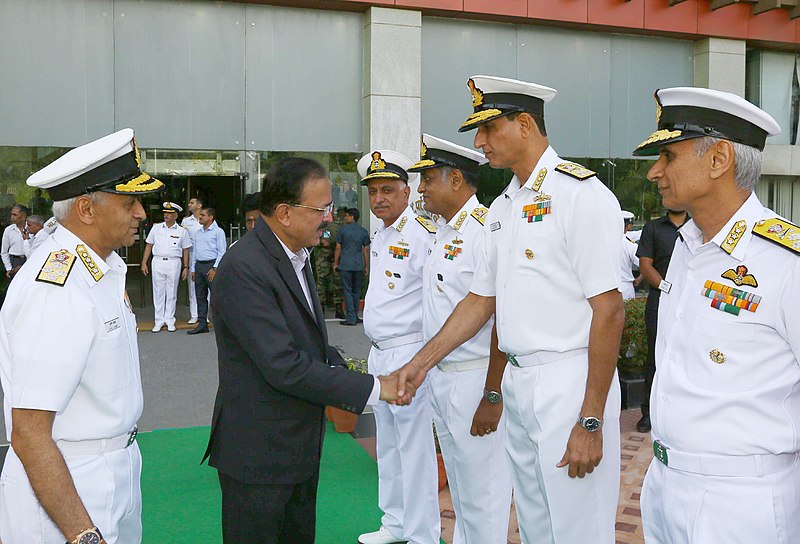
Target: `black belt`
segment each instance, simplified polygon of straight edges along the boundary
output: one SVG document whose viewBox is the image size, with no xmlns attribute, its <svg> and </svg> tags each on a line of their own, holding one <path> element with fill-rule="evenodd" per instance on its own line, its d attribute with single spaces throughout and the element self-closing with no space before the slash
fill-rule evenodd
<svg viewBox="0 0 800 544">
<path fill-rule="evenodd" d="M 167 260 L 180 259 L 180 257 L 155 257 L 158 259 Z"/>
<path fill-rule="evenodd" d="M 205 264 L 214 263 L 215 261 L 215 259 L 211 259 L 213 260 L 200 260 L 196 261 L 196 263 Z"/>
</svg>

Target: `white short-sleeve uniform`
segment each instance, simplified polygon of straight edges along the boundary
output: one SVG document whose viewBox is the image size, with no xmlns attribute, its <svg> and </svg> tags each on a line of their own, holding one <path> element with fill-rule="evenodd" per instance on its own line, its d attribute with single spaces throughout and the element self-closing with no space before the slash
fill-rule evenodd
<svg viewBox="0 0 800 544">
<path fill-rule="evenodd" d="M 382 226 L 375 232 L 371 246 L 370 280 L 365 302 L 364 315 L 365 332 L 373 343 L 368 362 L 370 373 L 377 376 L 393 372 L 410 360 L 423 345 L 422 320 L 422 277 L 424 262 L 433 239 L 434 223 L 417 216 L 409 207 L 389 228 Z M 383 511 L 382 524 L 396 536 L 415 544 L 435 544 L 439 542 L 440 528 L 437 481 L 437 467 L 432 430 L 433 419 L 429 385 L 426 381 L 418 390 L 411 406 L 397 406 L 381 401 L 374 406 L 379 479 L 379 507 Z"/>
<path fill-rule="evenodd" d="M 11 286 L 0 314 L 0 374 L 4 395 L 4 414 L 9 441 L 12 433 L 11 408 L 37 409 L 56 412 L 52 436 L 62 453 L 78 492 L 90 516 L 109 544 L 128 544 L 141 542 L 140 453 L 130 434 L 139 419 L 143 404 L 136 333 L 136 321 L 125 291 L 126 263 L 114 252 L 104 261 L 64 226 L 60 226 L 43 244 L 22 269 Z M 0 478 L 0 540 L 5 544 L 64 543 L 64 537 L 38 504 L 19 459 L 10 448 Z M 60 271 L 72 266 L 62 286 L 42 280 L 58 277 Z M 76 258 L 70 266 L 67 252 Z M 58 252 L 61 258 L 53 259 L 50 252 Z"/>
<path fill-rule="evenodd" d="M 457 348 L 428 373 L 437 434 L 445 464 L 456 520 L 453 544 L 503 544 L 507 542 L 511 495 L 511 477 L 505 447 L 505 416 L 501 418 L 495 433 L 483 436 L 471 436 L 470 430 L 475 411 L 482 400 L 488 365 L 493 320 L 491 318 L 475 336 Z M 426 341 L 430 340 L 441 328 L 456 306 L 469 292 L 473 276 L 484 251 L 484 222 L 487 209 L 481 206 L 474 194 L 447 223 L 440 222 L 423 273 L 424 298 L 423 330 Z"/>
<path fill-rule="evenodd" d="M 156 223 L 147 235 L 146 242 L 153 245 L 152 252 L 152 285 L 156 325 L 175 325 L 175 312 L 178 286 L 182 269 L 182 259 L 183 249 L 192 247 L 189 231 L 176 223 L 171 227 L 167 227 L 166 223 Z"/>
<path fill-rule="evenodd" d="M 516 510 L 523 542 L 552 543 L 613 543 L 619 483 L 619 383 L 614 377 L 603 416 L 603 460 L 593 473 L 582 479 L 570 479 L 566 468 L 555 468 L 563 455 L 584 398 L 588 367 L 589 331 L 592 313 L 588 298 L 619 288 L 620 232 L 624 231 L 619 204 L 613 194 L 594 176 L 581 180 L 557 170 L 560 164 L 575 171 L 576 165 L 563 162 L 549 146 L 522 187 L 515 176 L 505 191 L 493 201 L 485 223 L 487 237 L 484 255 L 470 290 L 481 296 L 496 296 L 496 319 L 500 349 L 510 356 L 502 384 L 507 431 L 507 449 L 511 460 Z M 592 174 L 578 170 L 581 176 Z"/>
<path fill-rule="evenodd" d="M 625 300 L 631 299 L 635 297 L 633 269 L 639 267 L 639 260 L 636 254 L 638 245 L 628 237 L 623 234 L 622 242 L 621 263 L 620 290 Z"/>
<path fill-rule="evenodd" d="M 198 310 L 197 306 L 194 281 L 191 278 L 191 274 L 187 274 L 189 306 L 190 312 L 190 318 L 194 320 L 198 319 Z M 195 240 L 194 238 L 197 231 L 202 228 L 197 219 L 196 219 L 193 214 L 182 219 L 181 224 L 182 227 L 186 228 L 190 235 L 190 239 L 193 246 Z M 210 292 L 208 296 L 209 307 L 210 309 Z M 190 263 L 191 261 L 191 255 L 192 249 L 190 249 Z"/>
<path fill-rule="evenodd" d="M 662 447 L 657 449 L 667 464 L 654 457 L 645 479 L 642 504 L 645 537 L 649 543 L 678 543 L 732 542 L 768 544 L 797 542 L 800 537 L 800 468 L 796 454 L 800 446 L 800 254 L 800 230 L 781 220 L 774 226 L 768 220 L 777 216 L 752 195 L 708 243 L 692 219 L 681 228 L 666 277 L 673 287 L 660 297 L 656 351 L 657 368 L 651 398 L 652 436 Z M 783 247 L 752 232 L 761 221 L 790 247 Z"/>
</svg>

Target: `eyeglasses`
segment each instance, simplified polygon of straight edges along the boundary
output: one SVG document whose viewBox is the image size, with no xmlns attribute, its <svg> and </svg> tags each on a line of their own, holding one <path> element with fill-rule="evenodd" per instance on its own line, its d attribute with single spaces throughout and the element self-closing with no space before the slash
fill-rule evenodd
<svg viewBox="0 0 800 544">
<path fill-rule="evenodd" d="M 310 209 L 319 212 L 323 213 L 324 216 L 330 215 L 334 209 L 334 205 L 335 204 L 331 203 L 324 208 L 298 204 L 293 204 L 290 206 Z"/>
</svg>

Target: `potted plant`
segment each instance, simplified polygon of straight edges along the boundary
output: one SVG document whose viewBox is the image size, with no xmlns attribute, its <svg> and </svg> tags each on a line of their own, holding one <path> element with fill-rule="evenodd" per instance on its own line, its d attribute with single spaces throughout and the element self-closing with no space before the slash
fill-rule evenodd
<svg viewBox="0 0 800 544">
<path fill-rule="evenodd" d="M 643 392 L 643 370 L 648 351 L 647 336 L 645 325 L 645 313 L 646 297 L 625 300 L 625 321 L 620 344 L 620 350 L 617 364 L 619 373 L 622 397 L 622 408 L 636 407 L 641 403 Z"/>
<path fill-rule="evenodd" d="M 342 433 L 350 433 L 354 432 L 358 420 L 359 414 L 344 410 L 331 406 L 326 406 L 326 418 L 333 423 L 336 431 Z M 346 365 L 348 369 L 363 373 L 367 373 L 367 362 L 365 359 L 349 358 L 345 358 Z"/>
</svg>

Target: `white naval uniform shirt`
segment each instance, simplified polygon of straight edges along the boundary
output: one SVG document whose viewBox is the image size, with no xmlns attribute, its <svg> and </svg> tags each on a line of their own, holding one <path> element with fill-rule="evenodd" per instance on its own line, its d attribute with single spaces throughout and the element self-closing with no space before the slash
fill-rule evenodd
<svg viewBox="0 0 800 544">
<path fill-rule="evenodd" d="M 492 204 L 485 222 L 486 242 L 484 254 L 470 290 L 481 296 L 496 296 L 496 313 L 499 347 L 503 352 L 525 355 L 538 351 L 563 352 L 587 347 L 592 311 L 587 299 L 619 287 L 620 234 L 623 230 L 620 206 L 614 194 L 594 176 L 582 181 L 554 169 L 564 162 L 549 146 L 522 187 L 515 175 L 506 189 Z M 541 221 L 530 221 L 524 206 L 547 203 L 551 202 L 550 213 L 544 214 Z M 534 203 L 538 196 L 545 202 Z"/>
<path fill-rule="evenodd" d="M 800 310 L 800 255 L 751 232 L 759 220 L 776 217 L 775 213 L 763 207 L 754 193 L 749 198 L 713 239 L 706 243 L 692 219 L 680 229 L 666 278 L 672 285 L 671 290 L 660 294 L 656 356 L 657 369 L 651 396 L 651 411 L 654 437 L 668 447 L 682 452 L 723 455 L 777 454 L 795 452 L 800 448 Z M 704 287 L 708 280 L 762 298 L 753 312 L 741 307 L 738 316 L 715 308 Z M 729 236 L 735 237 L 737 227 L 741 235 L 730 253 L 722 249 Z"/>
<path fill-rule="evenodd" d="M 189 233 L 192 244 L 194 244 L 196 232 L 202 228 L 202 224 L 201 226 L 198 221 L 193 214 L 182 219 L 181 226 L 185 228 Z"/>
<path fill-rule="evenodd" d="M 639 259 L 636 254 L 638 245 L 627 236 L 623 234 L 622 241 L 622 245 L 620 279 L 621 284 L 627 284 L 628 291 L 631 292 L 635 289 L 633 285 L 634 279 L 632 269 L 639 266 Z M 625 297 L 625 291 L 621 289 Z"/>
<path fill-rule="evenodd" d="M 425 342 L 430 340 L 440 329 L 458 303 L 468 294 L 474 274 L 483 255 L 485 242 L 484 226 L 481 222 L 488 210 L 481 205 L 474 194 L 455 215 L 446 223 L 439 224 L 426 262 L 423 277 L 424 309 L 423 318 L 423 330 Z M 464 362 L 488 357 L 489 352 L 493 319 L 490 319 L 475 336 L 451 352 L 442 362 Z"/>
<path fill-rule="evenodd" d="M 146 239 L 146 243 L 153 244 L 152 252 L 154 257 L 174 257 L 178 258 L 182 257 L 183 249 L 192 247 L 192 243 L 189 232 L 186 228 L 180 226 L 176 223 L 171 227 L 167 227 L 166 223 L 158 223 L 153 226 Z"/>
<path fill-rule="evenodd" d="M 20 271 L 11 285 L 0 313 L 0 374 L 4 395 L 4 412 L 8 440 L 12 431 L 11 408 L 20 408 L 56 411 L 52 434 L 53 439 L 75 441 L 111 438 L 128 433 L 140 418 L 143 404 L 135 318 L 125 291 L 126 263 L 113 251 L 105 262 L 62 224 L 45 242 Z M 64 249 L 76 257 L 63 286 L 36 280 L 51 253 Z M 78 255 L 81 245 L 94 265 L 86 265 Z M 89 266 L 97 267 L 94 278 Z"/>
<path fill-rule="evenodd" d="M 3 232 L 1 248 L 2 260 L 6 270 L 9 271 L 12 269 L 10 255 L 25 256 L 24 247 L 24 241 L 22 233 L 16 225 L 12 224 L 7 226 Z"/>
<path fill-rule="evenodd" d="M 371 245 L 370 280 L 365 300 L 364 319 L 365 334 L 373 341 L 381 341 L 409 334 L 422 332 L 422 275 L 425 259 L 433 239 L 432 235 L 422 224 L 411 208 L 407 207 L 397 220 L 388 228 L 382 224 L 375 233 Z"/>
</svg>

